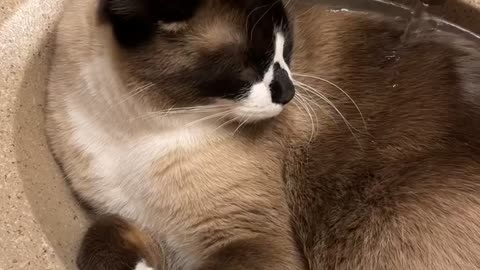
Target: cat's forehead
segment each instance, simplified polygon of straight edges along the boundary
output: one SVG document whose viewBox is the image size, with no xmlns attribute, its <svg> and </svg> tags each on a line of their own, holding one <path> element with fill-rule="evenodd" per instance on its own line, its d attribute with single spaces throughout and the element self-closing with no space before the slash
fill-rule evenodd
<svg viewBox="0 0 480 270">
<path fill-rule="evenodd" d="M 274 46 L 274 41 L 277 33 L 280 32 L 287 37 L 289 33 L 289 21 L 284 7 L 282 1 L 266 0 L 247 1 L 224 0 L 212 0 L 199 5 L 192 18 L 191 23 L 196 35 L 200 36 L 200 41 L 209 48 L 222 47 L 223 45 L 236 44 L 243 46 L 255 56 L 260 58 L 264 55 L 266 51 L 272 51 Z"/>
<path fill-rule="evenodd" d="M 269 17 L 272 22 L 275 23 L 283 20 L 285 15 L 283 11 L 284 7 L 283 1 L 279 0 L 198 0 L 196 1 L 189 1 L 189 4 L 184 6 L 188 13 L 193 15 L 200 11 L 207 9 L 212 14 L 223 15 L 228 14 L 241 15 L 250 19 L 258 21 L 258 19 L 265 17 Z M 219 13 L 220 10 L 223 13 Z"/>
<path fill-rule="evenodd" d="M 251 39 L 253 35 L 260 33 L 265 34 L 278 30 L 286 31 L 289 25 L 288 18 L 283 5 L 282 1 L 276 0 L 237 1 L 233 0 L 212 0 L 206 1 L 196 6 L 195 11 L 192 11 L 193 17 L 193 23 L 198 23 L 207 27 L 211 27 L 219 30 L 226 30 L 228 27 L 231 32 L 240 31 Z M 222 31 L 218 33 L 223 33 Z"/>
<path fill-rule="evenodd" d="M 213 44 L 217 41 L 245 38 L 261 47 L 263 43 L 273 40 L 275 29 L 288 30 L 288 19 L 282 1 L 276 0 L 179 0 L 175 1 L 157 0 L 101 0 L 99 5 L 101 17 L 106 18 L 113 24 L 115 33 L 120 43 L 126 46 L 133 46 L 147 42 L 158 33 L 158 29 L 174 32 L 182 30 L 182 26 L 187 26 L 191 34 L 201 34 L 206 38 L 212 40 Z"/>
</svg>

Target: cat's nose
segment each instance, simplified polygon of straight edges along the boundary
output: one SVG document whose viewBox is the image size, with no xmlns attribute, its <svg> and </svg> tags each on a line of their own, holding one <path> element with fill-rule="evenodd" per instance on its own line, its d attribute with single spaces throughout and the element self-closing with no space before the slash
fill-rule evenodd
<svg viewBox="0 0 480 270">
<path fill-rule="evenodd" d="M 281 68 L 277 63 L 274 68 L 274 78 L 270 86 L 271 90 L 272 100 L 275 103 L 284 105 L 290 102 L 293 98 L 295 94 L 295 88 L 292 81 L 289 76 L 286 70 Z"/>
</svg>

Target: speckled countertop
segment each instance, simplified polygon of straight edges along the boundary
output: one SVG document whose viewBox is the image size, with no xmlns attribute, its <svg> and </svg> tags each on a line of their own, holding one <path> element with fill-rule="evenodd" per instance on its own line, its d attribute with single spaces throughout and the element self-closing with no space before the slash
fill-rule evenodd
<svg viewBox="0 0 480 270">
<path fill-rule="evenodd" d="M 51 44 L 53 29 L 62 9 L 63 0 L 0 0 L 0 270 L 11 269 L 16 270 L 26 269 L 39 270 L 74 269 L 73 258 L 74 251 L 78 245 L 80 237 L 88 222 L 73 200 L 47 148 L 43 130 L 43 114 L 44 94 L 49 60 L 52 51 Z M 472 10 L 469 6 L 480 6 L 480 0 L 466 0 L 459 4 L 455 4 L 450 0 L 447 6 L 437 11 L 448 18 L 465 26 L 469 25 L 472 30 L 480 34 L 479 12 Z M 405 2 L 413 0 L 399 0 Z"/>
<path fill-rule="evenodd" d="M 81 230 L 85 225 L 85 220 L 72 201 L 66 188 L 47 149 L 42 125 L 43 121 L 43 103 L 48 61 L 51 52 L 50 43 L 55 23 L 62 9 L 62 0 L 0 0 L 0 7 L 0 270 L 34 269 L 39 270 L 62 269 L 74 269 L 69 255 L 74 247 Z"/>
</svg>

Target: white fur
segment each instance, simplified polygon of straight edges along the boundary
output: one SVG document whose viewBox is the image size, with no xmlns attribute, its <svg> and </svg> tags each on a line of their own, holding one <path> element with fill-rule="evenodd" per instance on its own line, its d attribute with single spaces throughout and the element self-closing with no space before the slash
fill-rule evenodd
<svg viewBox="0 0 480 270">
<path fill-rule="evenodd" d="M 136 266 L 134 270 L 154 270 L 154 269 L 150 267 L 146 264 L 144 260 L 143 260 L 139 262 Z"/>
<path fill-rule="evenodd" d="M 74 138 L 76 146 L 81 148 L 92 157 L 91 166 L 93 178 L 88 180 L 90 188 L 90 200 L 102 205 L 102 209 L 111 213 L 118 213 L 123 217 L 135 220 L 139 225 L 147 228 L 158 221 L 152 221 L 151 217 L 170 218 L 169 208 L 160 209 L 153 206 L 166 206 L 177 200 L 177 196 L 183 184 L 180 177 L 175 177 L 171 173 L 164 177 L 152 178 L 151 172 L 153 166 L 163 158 L 174 153 L 194 151 L 196 147 L 204 142 L 214 128 L 212 125 L 204 123 L 197 126 L 183 127 L 189 120 L 179 116 L 177 127 L 135 138 L 125 134 L 125 138 L 121 139 L 110 136 L 111 130 L 104 130 L 101 125 L 96 125 L 90 115 L 78 109 L 69 110 L 70 119 L 75 126 Z M 181 256 L 181 264 L 188 269 L 193 269 L 197 263 L 196 256 L 185 247 L 182 242 L 174 237 L 170 237 L 166 240 L 172 248 L 181 247 L 181 251 L 189 255 Z M 167 233 L 179 228 L 163 227 Z M 78 188 L 82 181 L 71 183 Z M 155 202 L 148 201 L 152 198 L 158 198 Z M 135 269 L 144 269 L 142 264 Z"/>
<path fill-rule="evenodd" d="M 175 151 L 192 151 L 199 145 L 204 143 L 215 127 L 215 123 L 201 123 L 188 126 L 192 118 L 178 117 L 174 121 L 178 124 L 171 124 L 177 127 L 167 128 L 154 133 L 132 138 L 125 134 L 125 138 L 116 138 L 110 134 L 117 131 L 106 130 L 100 125 L 95 123 L 95 119 L 88 113 L 79 108 L 70 105 L 69 115 L 75 130 L 73 139 L 76 145 L 94 158 L 91 167 L 96 178 L 100 179 L 97 192 L 101 193 L 102 204 L 115 213 L 120 209 L 130 217 L 139 220 L 144 220 L 141 216 L 144 210 L 139 211 L 132 198 L 133 194 L 125 194 L 125 186 L 143 180 L 144 173 L 150 170 L 152 163 Z M 170 192 L 165 188 L 163 198 L 174 201 Z"/>
<path fill-rule="evenodd" d="M 283 105 L 274 103 L 272 100 L 270 85 L 274 77 L 274 66 L 277 62 L 282 69 L 286 70 L 286 71 L 292 80 L 291 72 L 284 58 L 284 54 L 285 38 L 281 32 L 276 33 L 275 44 L 274 57 L 271 65 L 264 76 L 263 80 L 261 82 L 254 84 L 248 93 L 248 96 L 241 100 L 238 106 L 234 112 L 235 116 L 240 117 L 242 120 L 257 121 L 274 117 L 280 114 L 284 107 Z"/>
<path fill-rule="evenodd" d="M 97 181 L 95 190 L 91 195 L 92 199 L 113 213 L 120 213 L 137 221 L 147 223 L 142 215 L 146 212 L 144 202 L 145 198 L 133 198 L 139 194 L 124 192 L 135 185 L 144 186 L 148 190 L 148 185 L 144 182 L 152 164 L 175 151 L 190 152 L 209 139 L 216 138 L 222 134 L 222 130 L 214 130 L 220 123 L 213 121 L 200 121 L 196 124 L 192 123 L 207 115 L 182 114 L 165 117 L 148 117 L 143 119 L 139 117 L 148 113 L 150 109 L 142 107 L 137 108 L 134 102 L 126 101 L 124 94 L 119 94 L 107 88 L 112 86 L 121 87 L 118 77 L 113 68 L 103 59 L 97 59 L 84 66 L 82 74 L 84 82 L 88 82 L 80 94 L 88 96 L 95 92 L 99 94 L 84 104 L 73 98 L 67 97 L 67 111 L 73 131 L 72 141 L 75 147 L 84 151 L 92 158 L 90 168 L 94 177 L 93 181 Z M 168 188 L 163 188 L 165 194 L 161 196 L 166 201 L 176 201 Z M 115 125 L 109 125 L 110 115 L 115 115 Z M 82 182 L 77 180 L 74 185 L 81 186 Z M 166 181 L 165 186 L 176 186 Z M 105 82 L 103 78 L 110 80 Z M 91 107 L 91 103 L 97 104 Z M 109 103 L 113 105 L 104 106 Z"/>
<path fill-rule="evenodd" d="M 202 123 L 197 126 L 183 127 L 189 120 L 179 116 L 177 127 L 160 132 L 147 135 L 136 139 L 127 137 L 121 140 L 110 137 L 107 130 L 102 130 L 101 126 L 93 125 L 89 127 L 77 128 L 74 136 L 77 147 L 80 147 L 93 158 L 91 163 L 96 177 L 88 180 L 95 182 L 91 191 L 90 199 L 102 205 L 102 209 L 112 213 L 117 213 L 124 217 L 135 221 L 142 227 L 150 228 L 150 225 L 165 224 L 165 226 L 161 226 L 165 231 L 166 241 L 170 248 L 179 252 L 178 263 L 186 269 L 194 269 L 200 259 L 185 244 L 182 236 L 174 233 L 178 230 L 183 231 L 182 224 L 176 224 L 174 228 L 167 225 L 165 221 L 151 220 L 152 218 L 167 219 L 172 216 L 170 205 L 177 201 L 183 185 L 181 171 L 170 173 L 168 175 L 151 178 L 152 166 L 168 155 L 175 155 L 175 153 L 182 152 L 186 155 L 190 152 L 194 152 L 196 147 L 206 142 L 215 126 L 209 123 Z M 78 110 L 73 110 L 69 112 L 73 124 L 81 126 L 85 123 L 94 121 L 87 114 Z M 81 182 L 74 182 L 74 186 L 81 185 Z M 142 264 L 135 269 L 144 269 Z M 150 201 L 151 198 L 157 198 L 154 202 Z M 221 130 L 216 132 L 221 134 Z"/>
<path fill-rule="evenodd" d="M 275 46 L 274 63 L 279 63 L 280 67 L 286 71 L 290 78 L 290 79 L 294 80 L 293 79 L 291 75 L 291 72 L 284 58 L 285 37 L 284 37 L 282 33 L 277 33 L 276 36 Z M 273 69 L 273 64 L 271 68 Z"/>
<path fill-rule="evenodd" d="M 214 119 L 206 121 L 197 121 L 209 114 L 178 114 L 141 118 L 153 110 L 144 106 L 140 106 L 133 99 L 125 99 L 126 91 L 114 69 L 105 58 L 100 57 L 83 66 L 81 81 L 85 81 L 81 90 L 65 97 L 67 113 L 72 130 L 72 142 L 75 149 L 80 149 L 89 158 L 88 179 L 78 178 L 71 182 L 75 190 L 82 190 L 82 195 L 95 205 L 100 205 L 103 211 L 116 214 L 134 221 L 140 226 L 148 228 L 152 225 L 165 224 L 161 233 L 167 235 L 166 241 L 171 248 L 179 252 L 178 264 L 187 269 L 195 269 L 199 257 L 185 245 L 185 241 L 177 231 L 184 231 L 181 224 L 171 224 L 167 219 L 174 215 L 172 203 L 177 201 L 184 185 L 196 185 L 190 179 L 186 179 L 181 175 L 185 171 L 171 170 L 166 175 L 158 170 L 163 160 L 171 160 L 177 156 L 187 157 L 195 153 L 199 148 L 213 140 L 219 140 L 228 135 L 227 131 L 218 128 L 221 122 Z M 153 176 L 153 172 L 161 174 Z M 208 186 L 205 182 L 201 186 Z"/>
</svg>

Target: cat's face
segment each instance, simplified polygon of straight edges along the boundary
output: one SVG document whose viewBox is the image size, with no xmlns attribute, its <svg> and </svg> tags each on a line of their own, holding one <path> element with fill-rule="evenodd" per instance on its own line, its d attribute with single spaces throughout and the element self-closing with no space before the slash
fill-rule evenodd
<svg viewBox="0 0 480 270">
<path fill-rule="evenodd" d="M 295 93 L 289 67 L 293 45 L 292 31 L 282 1 L 277 0 L 105 0 L 101 7 L 101 13 L 113 27 L 116 39 L 121 49 L 122 56 L 130 72 L 143 80 L 154 83 L 159 87 L 154 91 L 160 91 L 178 104 L 189 106 L 200 104 L 221 104 L 229 108 L 233 116 L 254 121 L 270 118 L 279 114 L 287 103 L 291 101 Z"/>
</svg>

